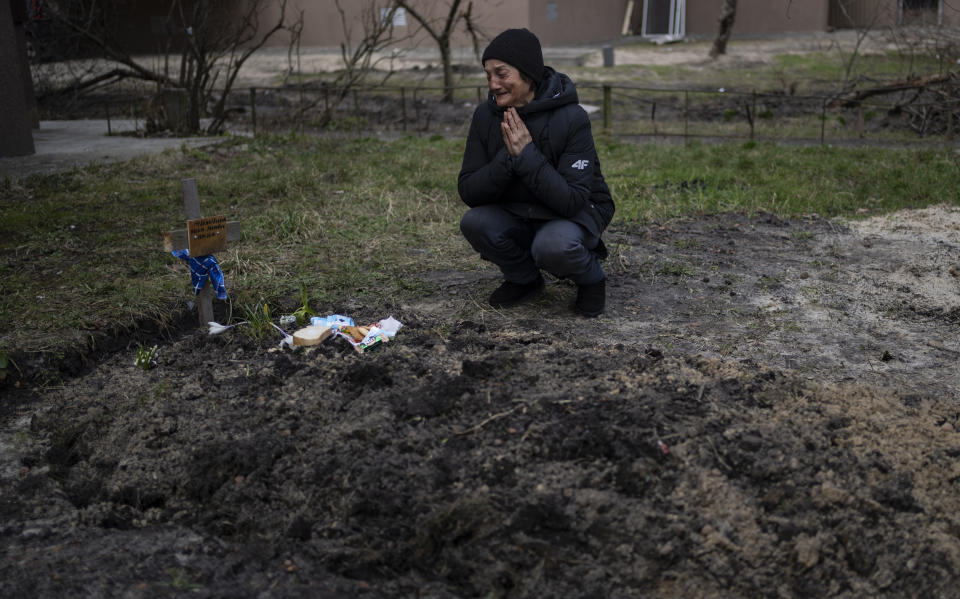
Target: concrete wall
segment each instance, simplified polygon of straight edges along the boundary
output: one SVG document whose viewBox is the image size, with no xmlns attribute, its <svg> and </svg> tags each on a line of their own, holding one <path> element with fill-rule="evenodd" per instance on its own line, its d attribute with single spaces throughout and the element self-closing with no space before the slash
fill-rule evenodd
<svg viewBox="0 0 960 599">
<path fill-rule="evenodd" d="M 383 0 L 341 0 L 342 17 L 333 0 L 299 0 L 299 6 L 303 8 L 304 26 L 300 41 L 301 46 L 338 47 L 345 38 L 344 19 L 352 40 L 355 44 L 363 36 L 365 20 L 370 18 L 372 8 L 374 14 L 379 14 L 379 9 L 389 4 Z M 530 27 L 530 0 L 474 0 L 472 18 L 484 37 L 483 43 L 505 29 L 513 27 Z M 450 0 L 415 0 L 410 2 L 418 12 L 434 24 L 436 29 L 441 30 L 449 12 Z M 411 16 L 406 15 L 406 25 L 395 26 L 394 38 L 413 36 L 403 42 L 404 47 L 424 46 L 432 48 L 434 43 L 428 34 L 421 32 L 416 36 L 420 26 Z M 461 21 L 452 39 L 452 46 L 469 46 L 472 42 Z M 275 22 L 280 13 L 278 7 L 274 5 L 264 11 L 263 24 Z M 274 46 L 285 46 L 288 42 L 287 36 L 279 35 L 267 45 Z M 466 9 L 469 0 L 463 0 L 460 10 Z M 297 0 L 290 0 L 291 5 L 297 4 Z M 288 8 L 288 14 L 294 12 Z"/>
<path fill-rule="evenodd" d="M 955 2 L 951 2 L 949 6 L 944 1 L 943 14 L 943 25 L 951 27 L 960 27 L 960 5 Z"/>
<path fill-rule="evenodd" d="M 22 27 L 25 14 L 18 12 L 15 17 L 13 1 L 21 5 L 20 0 L 0 0 L 0 156 L 15 156 L 33 154 L 35 150 L 32 135 L 32 119 L 27 99 L 28 95 L 23 71 L 26 67 L 26 58 L 18 41 L 20 35 L 16 29 Z"/>
<path fill-rule="evenodd" d="M 797 32 L 817 32 L 827 30 L 828 0 L 752 0 L 738 0 L 737 13 L 732 34 L 763 34 Z M 686 33 L 690 35 L 708 37 L 716 34 L 723 0 L 687 0 Z"/>
<path fill-rule="evenodd" d="M 619 37 L 628 0 L 473 0 L 473 17 L 483 35 L 482 44 L 506 28 L 526 27 L 535 32 L 544 44 L 553 45 L 608 41 Z M 733 35 L 766 34 L 825 31 L 831 24 L 831 6 L 836 13 L 836 0 L 739 0 Z M 170 0 L 140 0 L 124 4 L 116 16 L 121 25 L 118 35 L 133 52 L 156 52 L 167 43 L 162 27 Z M 334 0 L 289 0 L 288 20 L 302 9 L 305 21 L 301 42 L 302 46 L 338 47 L 344 39 L 344 28 Z M 715 33 L 723 0 L 686 0 L 686 34 L 696 37 L 712 37 Z M 354 43 L 362 36 L 364 15 L 387 5 L 388 0 L 340 0 Z M 879 6 L 882 14 L 876 26 L 895 25 L 897 0 L 845 0 L 852 9 L 862 12 L 863 7 Z M 439 24 L 447 15 L 451 0 L 411 0 L 415 7 Z M 943 0 L 943 25 L 960 27 L 960 1 Z M 261 16 L 262 29 L 275 23 L 279 15 L 278 0 L 268 0 Z M 435 43 L 423 32 L 404 42 L 403 46 L 433 48 Z M 395 37 L 411 36 L 418 28 L 417 23 L 408 15 L 406 25 L 395 28 Z M 472 42 L 460 25 L 452 41 L 453 47 L 467 47 Z M 285 47 L 289 40 L 282 32 L 271 39 L 267 46 Z M 644 0 L 635 0 L 636 23 L 642 10 Z M 648 2 L 669 5 L 669 0 L 648 0 Z M 465 9 L 469 0 L 464 0 L 461 9 Z"/>
<path fill-rule="evenodd" d="M 620 37 L 627 4 L 627 0 L 606 0 L 594 1 L 572 0 L 529 0 L 529 28 L 537 34 L 542 44 L 549 45 L 572 44 L 610 40 Z"/>
<path fill-rule="evenodd" d="M 937 26 L 939 21 L 945 27 L 960 27 L 960 4 L 949 0 L 940 0 L 939 11 L 936 1 L 925 3 L 927 7 L 920 9 L 913 9 L 906 7 L 901 12 L 898 0 L 844 0 L 846 11 L 841 11 L 837 0 L 829 0 L 830 8 L 830 24 L 835 27 L 868 27 L 878 28 L 895 26 L 899 24 L 910 26 Z"/>
<path fill-rule="evenodd" d="M 116 11 L 109 16 L 113 36 L 118 44 L 135 54 L 162 53 L 171 42 L 167 24 L 167 17 L 170 5 L 169 0 L 138 0 L 137 2 L 115 3 Z M 173 44 L 181 44 L 185 39 L 177 18 L 173 18 Z"/>
</svg>

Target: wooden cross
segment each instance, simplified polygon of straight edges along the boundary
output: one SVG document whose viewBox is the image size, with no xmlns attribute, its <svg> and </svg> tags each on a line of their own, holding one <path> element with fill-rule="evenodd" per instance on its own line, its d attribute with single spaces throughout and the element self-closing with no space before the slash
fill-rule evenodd
<svg viewBox="0 0 960 599">
<path fill-rule="evenodd" d="M 227 241 L 237 241 L 241 238 L 239 221 L 227 221 L 224 215 L 202 218 L 200 210 L 196 179 L 182 179 L 182 192 L 188 228 L 175 230 L 163 233 L 164 251 L 169 252 L 182 249 L 188 249 L 191 257 L 206 255 L 225 248 Z M 200 326 L 214 320 L 212 302 L 214 293 L 212 281 L 204 286 L 197 296 Z"/>
</svg>

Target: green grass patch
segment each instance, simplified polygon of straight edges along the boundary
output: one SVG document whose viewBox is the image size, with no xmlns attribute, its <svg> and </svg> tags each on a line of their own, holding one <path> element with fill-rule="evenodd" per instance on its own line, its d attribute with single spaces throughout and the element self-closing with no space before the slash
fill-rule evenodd
<svg viewBox="0 0 960 599">
<path fill-rule="evenodd" d="M 713 64 L 708 68 L 693 68 L 671 65 L 618 65 L 612 68 L 568 67 L 558 69 L 568 73 L 575 82 L 634 83 L 642 82 L 645 86 L 700 89 L 724 87 L 728 90 L 799 93 L 838 92 L 844 80 L 862 80 L 866 86 L 879 80 L 904 78 L 909 75 L 923 76 L 941 73 L 953 67 L 950 61 L 942 61 L 925 48 L 917 48 L 915 53 L 890 51 L 883 52 L 861 51 L 854 55 L 851 51 L 836 49 L 816 52 L 770 54 L 768 63 L 751 64 L 749 69 L 734 63 L 727 65 L 721 62 Z M 684 49 L 695 48 L 706 60 L 711 43 L 702 42 L 684 45 Z M 728 55 L 736 57 L 739 51 L 739 42 L 735 40 L 728 45 Z M 655 50 L 668 55 L 672 50 L 669 45 Z M 617 51 L 629 50 L 631 46 L 618 46 Z"/>
<path fill-rule="evenodd" d="M 323 312 L 351 299 L 370 305 L 418 297 L 432 290 L 421 274 L 431 269 L 476 269 L 481 264 L 457 230 L 464 208 L 455 189 L 464 140 L 408 137 L 391 141 L 275 136 L 229 140 L 211 149 L 186 149 L 119 164 L 78 169 L 64 174 L 0 181 L 0 287 L 0 357 L 20 352 L 57 351 L 88 341 L 91 332 L 132 325 L 145 320 L 166 321 L 191 299 L 188 267 L 162 250 L 160 232 L 184 226 L 180 179 L 196 177 L 204 214 L 222 213 L 242 223 L 243 239 L 219 254 L 236 319 L 251 318 L 268 305 L 272 316 L 308 309 Z M 762 143 L 739 145 L 635 145 L 601 137 L 597 140 L 604 171 L 617 203 L 617 221 L 642 223 L 717 211 L 769 211 L 789 216 L 816 212 L 824 216 L 851 216 L 864 207 L 874 214 L 944 202 L 960 203 L 960 156 L 951 150 L 905 150 L 778 147 Z"/>
<path fill-rule="evenodd" d="M 762 143 L 735 145 L 709 145 L 694 143 L 683 146 L 643 145 L 609 143 L 602 157 L 605 174 L 617 200 L 618 218 L 642 222 L 657 221 L 694 214 L 730 211 L 768 211 L 787 216 L 816 213 L 826 217 L 856 215 L 859 209 L 867 209 L 871 215 L 904 208 L 916 208 L 943 202 L 955 204 L 960 202 L 960 156 L 951 150 L 902 150 L 869 148 L 855 149 L 828 147 L 791 148 Z"/>
<path fill-rule="evenodd" d="M 891 51 L 883 53 L 862 53 L 854 56 L 849 52 L 834 52 L 798 54 L 784 54 L 775 56 L 775 64 L 796 78 L 809 79 L 842 81 L 846 75 L 849 66 L 851 80 L 859 77 L 876 79 L 893 78 L 900 78 L 919 73 L 939 73 L 944 67 L 933 55 L 904 55 Z"/>
</svg>

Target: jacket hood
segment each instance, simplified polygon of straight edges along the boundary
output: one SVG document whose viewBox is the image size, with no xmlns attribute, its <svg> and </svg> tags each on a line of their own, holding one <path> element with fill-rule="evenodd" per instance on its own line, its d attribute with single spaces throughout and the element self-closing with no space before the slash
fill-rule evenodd
<svg viewBox="0 0 960 599">
<path fill-rule="evenodd" d="M 533 100 L 518 109 L 518 113 L 522 116 L 529 114 L 551 110 L 567 104 L 578 103 L 578 96 L 573 82 L 566 74 L 560 73 L 549 67 L 544 67 L 544 77 L 537 89 Z M 488 96 L 488 107 L 496 114 L 502 114 L 503 110 L 498 107 L 492 92 Z"/>
</svg>

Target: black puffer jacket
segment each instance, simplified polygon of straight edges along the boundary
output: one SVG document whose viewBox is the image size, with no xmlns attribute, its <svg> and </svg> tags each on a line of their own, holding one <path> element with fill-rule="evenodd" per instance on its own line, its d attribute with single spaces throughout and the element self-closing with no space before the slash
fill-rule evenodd
<svg viewBox="0 0 960 599">
<path fill-rule="evenodd" d="M 548 67 L 533 100 L 517 110 L 534 140 L 516 157 L 511 157 L 505 146 L 501 130 L 502 114 L 492 94 L 475 111 L 466 144 L 458 188 L 462 200 L 470 207 L 496 203 L 520 217 L 543 219 L 565 218 L 581 225 L 598 237 L 612 219 L 615 207 L 610 192 L 603 178 L 591 131 L 589 117 L 579 104 L 575 88 L 569 77 Z"/>
</svg>

